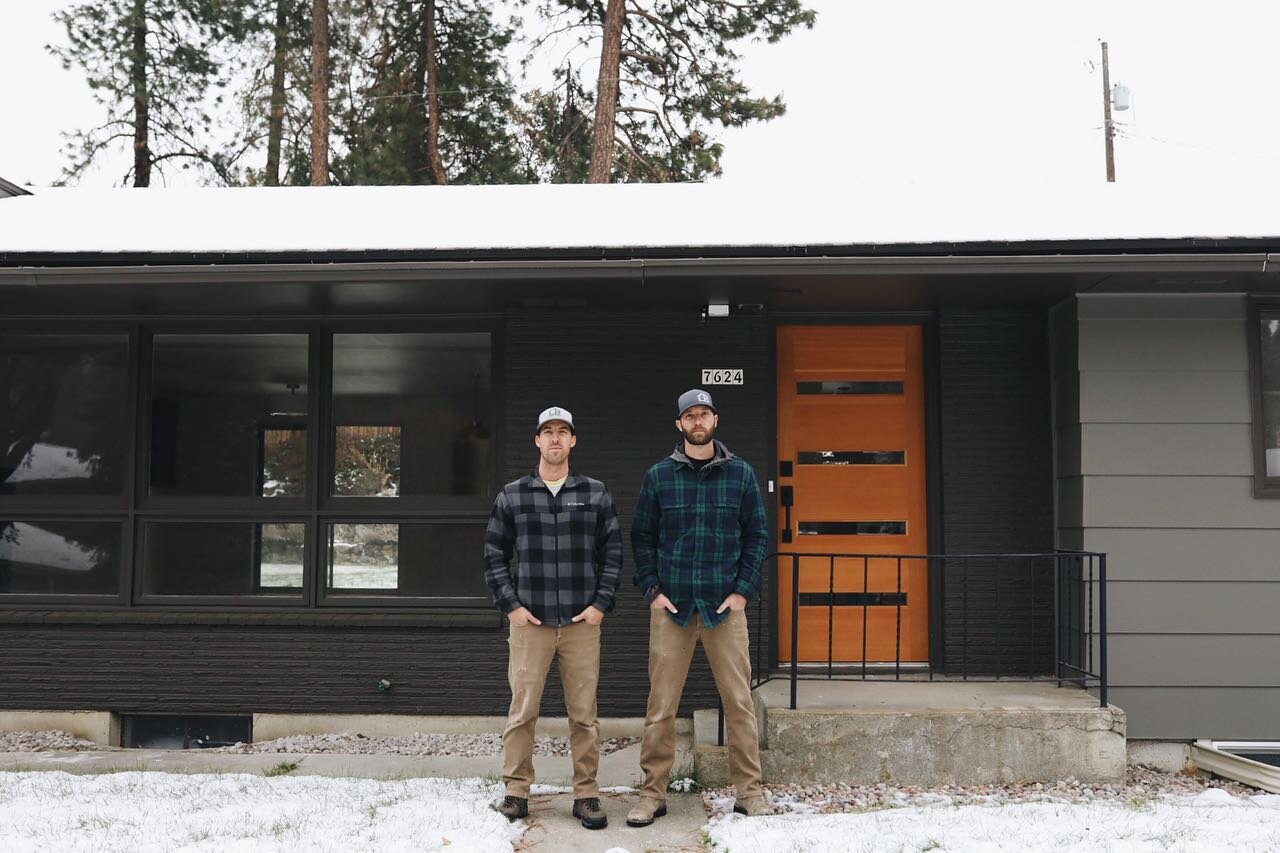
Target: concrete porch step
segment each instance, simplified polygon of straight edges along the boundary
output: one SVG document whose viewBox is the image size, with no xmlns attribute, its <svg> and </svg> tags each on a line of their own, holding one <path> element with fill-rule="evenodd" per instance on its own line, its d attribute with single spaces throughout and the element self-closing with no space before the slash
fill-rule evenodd
<svg viewBox="0 0 1280 853">
<path fill-rule="evenodd" d="M 1095 697 L 1077 688 L 1032 683 L 801 681 L 796 710 L 789 709 L 789 681 L 768 682 L 755 692 L 760 726 L 765 781 L 929 786 L 947 784 L 973 785 L 1025 781 L 1054 781 L 1070 776 L 1085 782 L 1121 781 L 1126 767 L 1126 716 L 1116 706 L 1100 707 Z M 727 748 L 717 746 L 717 712 L 713 709 L 694 712 L 695 770 L 703 785 L 728 784 Z"/>
</svg>

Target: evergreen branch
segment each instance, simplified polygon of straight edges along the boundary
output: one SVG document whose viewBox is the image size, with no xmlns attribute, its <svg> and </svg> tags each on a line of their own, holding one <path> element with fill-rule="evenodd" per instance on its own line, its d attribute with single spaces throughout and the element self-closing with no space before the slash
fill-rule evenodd
<svg viewBox="0 0 1280 853">
<path fill-rule="evenodd" d="M 642 164 L 657 181 L 661 182 L 665 181 L 667 176 L 665 171 L 651 163 L 636 150 L 629 130 L 621 128 L 626 138 L 615 135 L 614 142 L 624 151 L 632 156 L 638 163 Z"/>
<path fill-rule="evenodd" d="M 624 49 L 619 52 L 621 56 L 634 59 L 659 69 L 664 69 L 667 65 L 666 61 L 662 58 L 654 55 L 628 49 Z"/>
</svg>

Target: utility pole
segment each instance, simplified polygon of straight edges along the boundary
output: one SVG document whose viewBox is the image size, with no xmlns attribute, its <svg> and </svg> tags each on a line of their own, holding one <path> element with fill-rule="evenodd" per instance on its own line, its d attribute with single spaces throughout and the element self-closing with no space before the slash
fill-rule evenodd
<svg viewBox="0 0 1280 853">
<path fill-rule="evenodd" d="M 1101 44 L 1102 56 L 1102 77 L 1104 101 L 1104 128 L 1106 171 L 1106 178 L 1108 182 L 1115 182 L 1114 145 L 1114 127 L 1112 118 L 1111 91 L 1109 80 L 1108 49 L 1108 44 L 1104 40 Z"/>
</svg>

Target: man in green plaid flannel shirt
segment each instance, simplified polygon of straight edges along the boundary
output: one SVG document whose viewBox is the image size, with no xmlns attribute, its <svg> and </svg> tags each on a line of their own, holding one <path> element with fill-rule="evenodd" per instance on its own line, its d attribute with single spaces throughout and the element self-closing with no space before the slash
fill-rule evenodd
<svg viewBox="0 0 1280 853">
<path fill-rule="evenodd" d="M 696 643 L 702 642 L 724 706 L 731 778 L 738 792 L 734 811 L 752 816 L 771 813 L 762 792 L 757 724 L 750 688 L 751 670 L 745 606 L 759 592 L 768 537 L 767 519 L 759 487 L 753 469 L 714 437 L 719 418 L 710 393 L 693 388 L 678 398 L 676 427 L 684 439 L 672 454 L 648 469 L 640 493 L 631 530 L 636 582 L 650 604 L 650 690 L 641 749 L 641 767 L 645 777 L 640 798 L 626 818 L 629 826 L 645 826 L 666 813 L 665 792 L 675 753 L 674 722 Z"/>
</svg>

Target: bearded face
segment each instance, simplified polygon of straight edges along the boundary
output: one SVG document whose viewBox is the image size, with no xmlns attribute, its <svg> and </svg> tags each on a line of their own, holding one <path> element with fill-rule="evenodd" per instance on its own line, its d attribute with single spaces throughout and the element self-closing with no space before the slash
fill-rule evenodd
<svg viewBox="0 0 1280 853">
<path fill-rule="evenodd" d="M 693 446 L 703 446 L 708 444 L 712 441 L 718 422 L 718 417 L 713 410 L 705 406 L 695 406 L 683 412 L 676 425 L 686 442 Z"/>
</svg>

